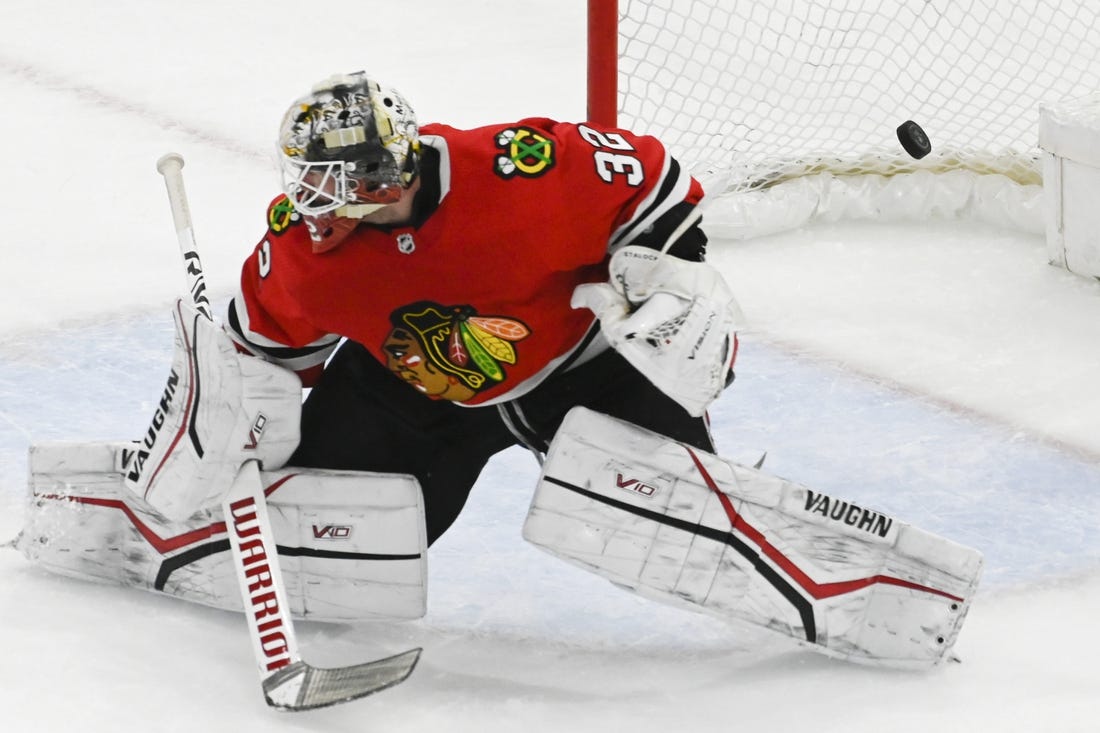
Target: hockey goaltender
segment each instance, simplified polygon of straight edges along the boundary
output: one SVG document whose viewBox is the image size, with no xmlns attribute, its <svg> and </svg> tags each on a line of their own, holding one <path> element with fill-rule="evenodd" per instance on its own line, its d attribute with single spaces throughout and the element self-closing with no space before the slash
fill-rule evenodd
<svg viewBox="0 0 1100 733">
<path fill-rule="evenodd" d="M 981 554 L 887 516 L 717 456 L 705 412 L 732 380 L 741 314 L 723 276 L 706 262 L 700 186 L 656 139 L 621 129 L 532 118 L 462 130 L 440 124 L 419 125 L 409 102 L 394 89 L 360 72 L 331 77 L 291 104 L 277 135 L 284 191 L 269 204 L 263 237 L 243 265 L 239 292 L 218 320 L 207 302 L 177 155 L 161 160 L 192 292 L 175 306 L 176 341 L 173 363 L 147 433 L 137 441 L 33 445 L 27 526 L 16 544 L 30 560 L 58 572 L 153 590 L 182 599 L 246 612 L 268 702 L 286 710 L 332 704 L 395 684 L 410 673 L 420 650 L 338 671 L 312 668 L 297 655 L 290 618 L 342 621 L 418 618 L 424 614 L 427 548 L 452 525 L 489 457 L 513 445 L 527 446 L 542 466 L 522 536 L 548 552 L 650 598 L 771 630 L 828 655 L 871 664 L 924 668 L 948 659 L 980 576 Z"/>
</svg>

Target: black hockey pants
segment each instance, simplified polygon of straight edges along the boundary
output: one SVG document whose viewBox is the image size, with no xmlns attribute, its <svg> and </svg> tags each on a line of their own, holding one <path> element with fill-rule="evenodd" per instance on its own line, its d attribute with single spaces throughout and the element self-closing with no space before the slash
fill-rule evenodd
<svg viewBox="0 0 1100 733">
<path fill-rule="evenodd" d="M 513 445 L 525 445 L 544 453 L 568 410 L 579 405 L 619 418 L 708 451 L 714 451 L 707 421 L 692 416 L 661 392 L 611 349 L 582 364 L 552 377 L 524 396 L 499 406 L 464 407 L 448 401 L 432 401 L 398 379 L 359 344 L 349 341 L 340 347 L 304 403 L 300 444 L 289 464 L 298 466 L 413 474 L 419 481 L 424 494 L 428 543 L 434 542 L 455 521 L 481 471 L 492 455 Z"/>
</svg>

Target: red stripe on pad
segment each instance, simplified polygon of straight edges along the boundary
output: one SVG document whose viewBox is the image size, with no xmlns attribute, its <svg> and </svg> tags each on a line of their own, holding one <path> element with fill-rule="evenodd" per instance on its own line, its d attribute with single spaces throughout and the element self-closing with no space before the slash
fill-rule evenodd
<svg viewBox="0 0 1100 733">
<path fill-rule="evenodd" d="M 731 528 L 738 531 L 759 547 L 763 554 L 773 562 L 800 586 L 816 599 L 829 598 L 857 591 L 875 584 L 893 585 L 944 597 L 962 603 L 962 598 L 937 589 L 886 575 L 877 575 L 865 578 L 831 583 L 818 583 L 811 578 L 789 558 L 772 545 L 761 532 L 749 524 L 738 514 L 728 496 L 723 492 L 703 465 L 696 453 L 689 446 L 684 446 L 707 485 L 717 496 L 731 524 Z"/>
</svg>

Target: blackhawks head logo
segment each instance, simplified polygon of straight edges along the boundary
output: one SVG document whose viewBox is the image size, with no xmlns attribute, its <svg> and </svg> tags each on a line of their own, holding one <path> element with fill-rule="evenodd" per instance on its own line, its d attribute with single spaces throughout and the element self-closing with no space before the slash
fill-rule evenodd
<svg viewBox="0 0 1100 733">
<path fill-rule="evenodd" d="M 518 320 L 497 316 L 481 316 L 469 305 L 444 306 L 430 301 L 423 301 L 396 310 L 391 315 L 392 328 L 383 345 L 389 369 L 419 391 L 434 399 L 466 401 L 482 390 L 502 382 L 506 375 L 504 365 L 516 364 L 517 356 L 514 344 L 531 334 L 528 327 Z"/>
</svg>

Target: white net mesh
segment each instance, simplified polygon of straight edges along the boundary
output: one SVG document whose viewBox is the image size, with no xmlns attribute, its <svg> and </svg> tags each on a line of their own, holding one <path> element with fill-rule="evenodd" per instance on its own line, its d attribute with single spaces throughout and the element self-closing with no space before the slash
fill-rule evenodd
<svg viewBox="0 0 1100 733">
<path fill-rule="evenodd" d="M 658 135 L 695 172 L 719 169 L 729 173 L 728 191 L 751 190 L 795 177 L 825 171 L 835 175 L 961 169 L 1002 174 L 1024 185 L 1041 182 L 1037 142 L 1039 106 L 1100 90 L 1100 3 L 1049 0 L 620 0 L 619 112 L 621 125 Z M 919 162 L 905 154 L 894 131 L 907 118 L 917 121 L 928 134 L 934 151 Z"/>
</svg>

